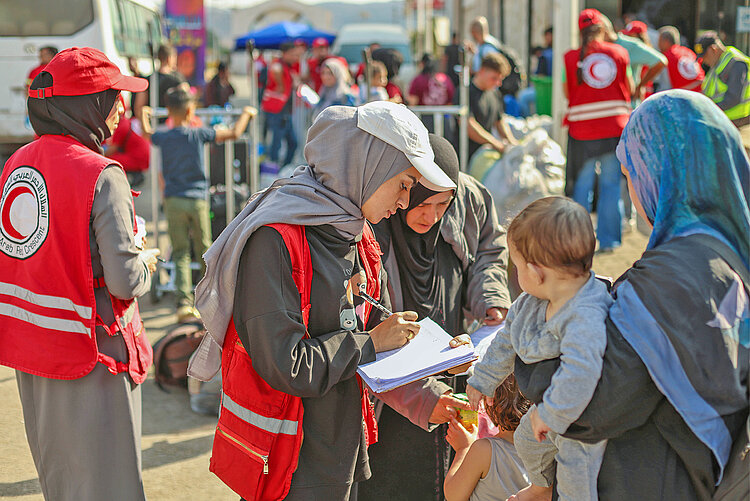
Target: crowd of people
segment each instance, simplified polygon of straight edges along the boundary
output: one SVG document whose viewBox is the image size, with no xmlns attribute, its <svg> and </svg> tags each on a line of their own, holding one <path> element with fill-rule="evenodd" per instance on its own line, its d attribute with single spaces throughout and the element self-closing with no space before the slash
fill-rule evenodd
<svg viewBox="0 0 750 501">
<path fill-rule="evenodd" d="M 28 441 L 46 500 L 145 500 L 141 471 L 141 385 L 153 360 L 135 298 L 148 291 L 159 253 L 140 239 L 124 165 L 129 133 L 113 147 L 126 107 L 121 91 L 131 91 L 142 140 L 161 148 L 161 182 L 177 275 L 179 320 L 201 320 L 208 331 L 191 359 L 189 375 L 206 381 L 221 373 L 222 397 L 209 469 L 243 499 L 422 500 L 706 500 L 748 470 L 740 453 L 748 441 L 750 346 L 750 162 L 747 151 L 750 126 L 749 58 L 709 31 L 695 45 L 709 71 L 705 73 L 673 27 L 659 29 L 659 52 L 635 37 L 615 32 L 610 21 L 595 9 L 584 9 L 578 21 L 582 45 L 563 56 L 569 137 L 566 196 L 544 197 L 530 204 L 503 227 L 488 189 L 461 170 L 454 145 L 435 134 L 402 103 L 433 105 L 455 101 L 455 81 L 427 54 L 420 73 L 405 91 L 396 85 L 399 59 L 390 49 L 372 47 L 363 100 L 347 62 L 328 54 L 327 41 L 316 40 L 305 78 L 298 69 L 306 47 L 292 41 L 267 65 L 259 107 L 272 138 L 268 159 L 291 163 L 297 146 L 291 118 L 291 93 L 305 79 L 320 97 L 304 146 L 304 164 L 253 196 L 212 244 L 208 234 L 207 180 L 202 169 L 203 144 L 236 139 L 259 110 L 248 106 L 229 129 L 206 128 L 195 122 L 196 97 L 173 68 L 174 49 L 160 48 L 158 103 L 148 102 L 147 79 L 123 74 L 102 52 L 91 48 L 66 48 L 46 61 L 29 83 L 27 109 L 37 139 L 15 152 L 0 175 L 0 316 L 0 363 L 15 369 Z M 486 18 L 472 22 L 469 146 L 476 155 L 488 147 L 503 152 L 517 143 L 505 120 L 506 105 L 521 90 L 525 75 L 514 53 L 489 36 Z M 356 368 L 412 341 L 428 317 L 453 337 L 445 350 L 471 343 L 465 333 L 479 324 L 498 328 L 474 364 L 373 395 Z M 624 179 L 630 203 L 652 231 L 644 255 L 613 283 L 594 274 L 593 255 L 621 244 L 624 207 L 620 189 Z M 205 91 L 206 102 L 219 105 L 233 94 L 224 66 Z M 190 251 L 204 255 L 203 278 L 193 292 Z M 153 104 L 169 110 L 163 129 L 150 128 Z M 537 73 L 550 72 L 551 44 L 540 53 Z M 459 423 L 458 410 L 478 411 L 478 425 Z M 625 32 L 639 37 L 647 30 L 634 19 Z M 671 89 L 651 84 L 665 70 Z M 509 280 L 517 280 L 521 295 L 510 294 Z M 588 212 L 597 200 L 596 229 Z"/>
</svg>

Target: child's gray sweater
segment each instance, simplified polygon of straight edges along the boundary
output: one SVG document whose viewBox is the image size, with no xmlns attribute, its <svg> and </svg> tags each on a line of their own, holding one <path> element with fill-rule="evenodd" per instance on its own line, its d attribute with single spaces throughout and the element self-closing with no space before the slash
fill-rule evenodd
<svg viewBox="0 0 750 501">
<path fill-rule="evenodd" d="M 511 306 L 504 326 L 492 341 L 485 354 L 475 366 L 469 384 L 486 395 L 492 396 L 496 387 L 513 371 L 516 353 L 526 364 L 560 357 L 561 363 L 543 396 L 543 401 L 537 405 L 540 418 L 555 432 L 561 434 L 579 417 L 590 401 L 601 374 L 603 356 L 606 346 L 605 320 L 612 301 L 605 284 L 595 278 L 592 271 L 590 278 L 581 288 L 549 321 L 544 321 L 549 302 L 524 293 Z"/>
</svg>

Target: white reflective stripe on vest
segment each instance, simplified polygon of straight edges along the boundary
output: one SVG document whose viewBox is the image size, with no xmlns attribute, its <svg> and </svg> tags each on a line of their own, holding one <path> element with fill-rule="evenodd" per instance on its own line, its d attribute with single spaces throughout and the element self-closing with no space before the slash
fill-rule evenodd
<svg viewBox="0 0 750 501">
<path fill-rule="evenodd" d="M 82 319 L 89 320 L 92 316 L 92 308 L 76 304 L 68 298 L 35 293 L 27 289 L 14 284 L 0 282 L 0 294 L 12 296 L 40 307 L 51 308 L 66 310 L 76 312 Z"/>
<path fill-rule="evenodd" d="M 629 115 L 631 111 L 630 103 L 624 100 L 610 100 L 571 106 L 568 111 L 568 121 L 573 122 L 623 115 Z"/>
<path fill-rule="evenodd" d="M 82 322 L 46 316 L 31 312 L 14 305 L 4 303 L 0 303 L 0 314 L 20 320 L 42 328 L 61 331 L 78 333 L 90 335 L 90 330 Z"/>
<path fill-rule="evenodd" d="M 579 121 L 628 114 L 631 112 L 630 103 L 624 100 L 610 100 L 571 106 L 568 111 L 568 121 Z"/>
<path fill-rule="evenodd" d="M 263 416 L 247 409 L 236 403 L 225 393 L 222 394 L 222 406 L 244 421 L 252 425 L 262 429 L 270 433 L 276 434 L 280 433 L 290 435 L 297 435 L 298 421 L 284 420 Z"/>
</svg>

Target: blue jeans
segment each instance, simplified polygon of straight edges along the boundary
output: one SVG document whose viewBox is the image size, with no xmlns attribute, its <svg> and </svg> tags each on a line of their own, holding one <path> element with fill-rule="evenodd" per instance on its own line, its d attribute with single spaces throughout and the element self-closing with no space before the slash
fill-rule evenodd
<svg viewBox="0 0 750 501">
<path fill-rule="evenodd" d="M 266 113 L 266 124 L 272 135 L 272 141 L 268 152 L 269 160 L 278 165 L 282 140 L 286 141 L 286 153 L 284 163 L 280 166 L 284 166 L 292 162 L 297 146 L 296 136 L 293 127 L 291 114 L 279 113 L 278 114 Z"/>
<path fill-rule="evenodd" d="M 574 200 L 580 204 L 590 212 L 594 196 L 594 188 L 596 181 L 596 167 L 599 162 L 600 170 L 598 181 L 597 223 L 597 237 L 601 249 L 618 247 L 621 243 L 622 235 L 622 229 L 623 205 L 620 192 L 621 174 L 620 164 L 614 153 L 606 153 L 606 154 L 591 158 L 585 161 L 575 183 L 573 196 Z"/>
</svg>

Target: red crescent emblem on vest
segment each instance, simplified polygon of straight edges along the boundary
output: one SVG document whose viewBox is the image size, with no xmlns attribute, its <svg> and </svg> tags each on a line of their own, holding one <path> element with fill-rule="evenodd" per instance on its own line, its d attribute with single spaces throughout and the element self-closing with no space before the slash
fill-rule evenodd
<svg viewBox="0 0 750 501">
<path fill-rule="evenodd" d="M 21 166 L 9 171 L 2 184 L 0 202 L 0 252 L 14 258 L 25 259 L 35 254 L 44 242 L 48 234 L 50 218 L 48 193 L 45 180 L 41 173 L 35 168 L 28 166 Z"/>
<path fill-rule="evenodd" d="M 615 62 L 609 55 L 602 53 L 592 53 L 584 58 L 581 65 L 584 82 L 589 86 L 595 89 L 602 89 L 611 85 L 614 81 L 617 75 L 617 66 Z"/>
<path fill-rule="evenodd" d="M 28 236 L 21 233 L 13 226 L 10 214 L 13 204 L 20 195 L 28 194 L 34 197 L 32 190 L 28 186 L 22 185 L 13 188 L 9 193 L 2 208 L 1 219 L 1 223 L 4 230 L 11 238 L 21 241 Z"/>
</svg>

